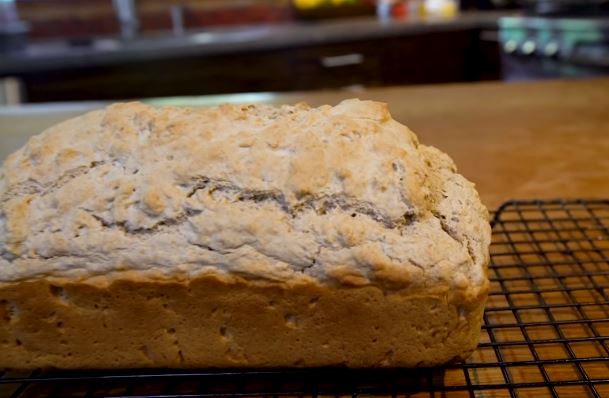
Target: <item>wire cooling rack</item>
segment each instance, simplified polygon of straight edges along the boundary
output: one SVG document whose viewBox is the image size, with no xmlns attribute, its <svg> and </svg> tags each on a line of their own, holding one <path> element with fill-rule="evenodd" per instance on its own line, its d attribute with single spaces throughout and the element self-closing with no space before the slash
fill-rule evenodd
<svg viewBox="0 0 609 398">
<path fill-rule="evenodd" d="M 167 397 L 247 397 L 251 396 L 288 397 L 369 396 L 417 397 L 609 397 L 609 200 L 550 201 L 511 201 L 501 206 L 493 215 L 493 239 L 490 271 L 491 291 L 484 319 L 482 338 L 479 348 L 467 362 L 440 369 L 421 369 L 359 370 L 337 369 L 251 371 L 186 371 L 62 372 L 0 373 L 0 397 L 135 397 L 144 396 Z"/>
</svg>

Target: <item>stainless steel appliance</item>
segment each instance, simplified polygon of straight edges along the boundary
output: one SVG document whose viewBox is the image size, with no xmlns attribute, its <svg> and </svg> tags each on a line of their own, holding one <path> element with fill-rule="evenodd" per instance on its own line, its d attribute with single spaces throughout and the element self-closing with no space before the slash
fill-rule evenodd
<svg viewBox="0 0 609 398">
<path fill-rule="evenodd" d="M 502 51 L 502 73 L 504 80 L 519 80 L 566 77 L 577 77 L 609 75 L 609 14 L 599 13 L 590 16 L 583 12 L 576 16 L 564 16 L 530 15 L 501 18 L 499 22 L 499 34 Z M 600 1 L 595 5 L 601 7 Z"/>
<path fill-rule="evenodd" d="M 520 0 L 520 2 L 527 12 L 539 15 L 560 15 L 564 16 L 569 15 L 597 15 L 600 13 L 605 13 L 609 11 L 609 0 Z"/>
</svg>

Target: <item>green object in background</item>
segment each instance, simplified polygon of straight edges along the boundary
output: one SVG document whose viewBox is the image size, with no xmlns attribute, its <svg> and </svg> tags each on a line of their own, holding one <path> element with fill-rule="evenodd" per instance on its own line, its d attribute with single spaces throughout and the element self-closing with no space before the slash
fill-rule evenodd
<svg viewBox="0 0 609 398">
<path fill-rule="evenodd" d="M 560 48 L 560 55 L 564 58 L 568 58 L 575 50 L 578 45 L 589 43 L 595 43 L 602 42 L 605 38 L 603 31 L 599 26 L 594 19 L 560 18 L 549 19 L 545 18 L 529 18 L 523 22 L 522 18 L 514 17 L 504 17 L 499 20 L 500 30 L 500 39 L 506 52 L 512 52 L 510 44 L 515 43 L 514 52 L 518 46 L 527 40 L 534 40 L 538 44 L 537 48 L 542 48 L 550 42 L 555 41 Z"/>
</svg>

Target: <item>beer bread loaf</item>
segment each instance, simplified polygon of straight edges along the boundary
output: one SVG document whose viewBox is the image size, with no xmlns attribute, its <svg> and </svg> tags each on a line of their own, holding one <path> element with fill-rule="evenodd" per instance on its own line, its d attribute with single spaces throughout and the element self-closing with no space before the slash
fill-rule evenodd
<svg viewBox="0 0 609 398">
<path fill-rule="evenodd" d="M 0 368 L 122 368 L 145 367 L 194 368 L 347 366 L 352 367 L 404 367 L 433 366 L 467 357 L 477 346 L 488 287 L 487 269 L 490 232 L 487 213 L 471 183 L 457 173 L 451 158 L 434 148 L 422 145 L 408 128 L 392 119 L 385 104 L 353 99 L 333 107 L 236 105 L 199 109 L 170 107 L 156 108 L 139 103 L 118 104 L 66 121 L 39 134 L 5 161 L 0 174 Z"/>
</svg>

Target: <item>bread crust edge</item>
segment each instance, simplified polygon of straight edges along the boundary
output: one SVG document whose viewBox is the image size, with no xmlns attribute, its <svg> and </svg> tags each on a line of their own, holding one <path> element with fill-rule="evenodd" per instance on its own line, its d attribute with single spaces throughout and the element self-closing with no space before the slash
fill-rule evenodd
<svg viewBox="0 0 609 398">
<path fill-rule="evenodd" d="M 76 281 L 65 278 L 46 278 L 0 284 L 0 368 L 22 369 L 45 368 L 80 369 L 157 368 L 261 368 L 343 366 L 355 368 L 374 367 L 429 367 L 467 358 L 477 347 L 488 286 L 470 287 L 464 290 L 438 289 L 427 292 L 388 291 L 376 286 L 328 286 L 306 277 L 286 283 L 250 280 L 233 275 L 214 272 L 191 279 L 177 280 L 144 277 L 135 273 L 127 273 L 113 279 L 103 278 Z"/>
</svg>

